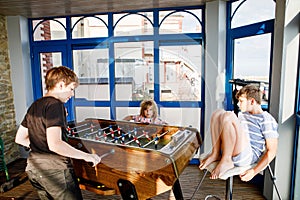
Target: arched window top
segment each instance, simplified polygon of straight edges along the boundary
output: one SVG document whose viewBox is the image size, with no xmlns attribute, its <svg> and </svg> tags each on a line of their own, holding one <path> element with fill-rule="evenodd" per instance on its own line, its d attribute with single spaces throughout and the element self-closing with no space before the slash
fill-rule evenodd
<svg viewBox="0 0 300 200">
<path fill-rule="evenodd" d="M 161 11 L 159 16 L 160 26 L 160 30 L 159 30 L 161 34 L 180 33 L 197 33 L 202 32 L 202 24 L 200 19 L 202 18 L 202 11 L 201 9 L 197 9 L 195 10 L 175 11 Z"/>
<path fill-rule="evenodd" d="M 231 7 L 232 5 L 231 11 L 232 9 L 231 16 L 231 27 L 234 28 L 259 22 L 268 20 L 276 18 L 275 17 L 275 2 L 272 0 L 245 0 L 241 1 L 238 1 L 232 2 Z"/>
<path fill-rule="evenodd" d="M 47 20 L 49 19 L 39 20 L 34 20 L 32 21 L 33 33 L 33 40 L 35 41 L 54 40 L 59 40 L 66 39 L 66 19 L 64 18 L 53 18 L 55 19 Z"/>
<path fill-rule="evenodd" d="M 72 38 L 83 38 L 102 37 L 107 37 L 108 35 L 108 28 L 107 22 L 108 24 L 108 19 L 107 15 L 95 15 L 97 16 L 85 17 L 73 17 L 71 18 L 72 26 Z"/>
<path fill-rule="evenodd" d="M 151 12 L 146 12 L 142 13 L 129 13 L 115 14 L 113 19 L 115 23 L 114 26 L 114 35 L 116 36 L 120 36 L 141 35 L 149 35 L 153 34 L 153 13 Z"/>
</svg>

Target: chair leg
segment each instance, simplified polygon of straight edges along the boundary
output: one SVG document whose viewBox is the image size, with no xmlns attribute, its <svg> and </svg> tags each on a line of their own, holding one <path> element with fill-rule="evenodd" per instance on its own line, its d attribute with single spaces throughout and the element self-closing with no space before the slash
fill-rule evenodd
<svg viewBox="0 0 300 200">
<path fill-rule="evenodd" d="M 228 178 L 227 177 L 226 184 L 226 194 L 225 199 L 228 200 L 232 200 L 233 188 L 233 176 L 232 176 Z"/>
<path fill-rule="evenodd" d="M 271 178 L 272 182 L 275 188 L 277 195 L 279 199 L 280 200 L 282 200 L 281 196 L 277 187 L 276 182 L 275 184 L 276 177 L 275 177 L 271 168 L 269 164 L 268 167 L 268 168 Z"/>
<path fill-rule="evenodd" d="M 201 186 L 203 181 L 204 181 L 205 178 L 208 172 L 209 171 L 205 169 L 204 172 L 204 174 L 201 179 L 198 185 L 191 198 L 189 199 L 192 200 L 193 200 L 195 194 L 197 193 Z"/>
</svg>

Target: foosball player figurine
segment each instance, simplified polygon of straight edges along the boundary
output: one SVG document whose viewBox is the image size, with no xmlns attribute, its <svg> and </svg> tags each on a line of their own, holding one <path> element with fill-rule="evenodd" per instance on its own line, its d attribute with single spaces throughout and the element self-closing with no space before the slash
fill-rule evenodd
<svg viewBox="0 0 300 200">
<path fill-rule="evenodd" d="M 116 143 L 117 145 L 119 138 L 118 137 L 114 137 L 114 143 Z"/>
<path fill-rule="evenodd" d="M 73 133 L 72 129 L 68 126 L 67 128 L 67 132 L 70 133 L 68 134 L 74 136 Z"/>
<path fill-rule="evenodd" d="M 118 125 L 117 132 L 120 137 L 121 133 L 121 129 Z"/>
<path fill-rule="evenodd" d="M 138 145 L 140 148 L 141 144 L 137 137 L 134 137 L 134 140 Z"/>
<path fill-rule="evenodd" d="M 150 142 L 151 139 L 148 134 L 149 133 L 143 130 L 143 134 Z"/>
<path fill-rule="evenodd" d="M 95 127 L 91 122 L 90 129 L 92 133 L 94 131 L 94 127 Z"/>
<path fill-rule="evenodd" d="M 110 125 L 110 129 L 111 137 L 114 138 L 114 131 Z"/>
<path fill-rule="evenodd" d="M 157 150 L 158 145 L 159 141 L 159 138 L 156 134 L 156 137 L 154 139 L 155 149 Z"/>
<path fill-rule="evenodd" d="M 131 140 L 132 136 L 131 132 L 132 134 L 132 131 L 129 131 L 128 134 L 128 139 Z"/>
<path fill-rule="evenodd" d="M 138 129 L 134 128 L 134 136 L 138 135 L 137 134 L 137 130 Z"/>
<path fill-rule="evenodd" d="M 103 130 L 102 129 L 98 129 L 97 135 L 100 137 L 102 136 L 103 132 Z"/>
<path fill-rule="evenodd" d="M 125 134 L 123 132 L 121 138 L 122 144 L 126 143 L 125 142 Z"/>
<path fill-rule="evenodd" d="M 103 137 L 105 142 L 107 139 L 107 134 L 104 130 L 104 132 Z"/>
</svg>

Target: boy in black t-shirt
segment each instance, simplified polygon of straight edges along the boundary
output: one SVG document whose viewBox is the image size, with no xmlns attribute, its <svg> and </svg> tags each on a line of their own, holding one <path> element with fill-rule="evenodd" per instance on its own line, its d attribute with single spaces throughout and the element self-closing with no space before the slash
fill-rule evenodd
<svg viewBox="0 0 300 200">
<path fill-rule="evenodd" d="M 92 162 L 95 167 L 102 159 L 96 154 L 91 154 L 75 149 L 65 141 L 66 117 L 66 111 L 64 105 L 74 94 L 74 90 L 78 85 L 78 79 L 75 73 L 67 67 L 62 66 L 55 67 L 47 71 L 45 81 L 47 91 L 46 95 L 34 102 L 28 110 L 16 134 L 15 142 L 31 149 L 27 161 L 26 171 L 32 185 L 37 189 L 40 199 L 51 199 L 72 200 L 83 199 L 75 177 L 70 158 L 82 159 L 88 162 Z"/>
</svg>

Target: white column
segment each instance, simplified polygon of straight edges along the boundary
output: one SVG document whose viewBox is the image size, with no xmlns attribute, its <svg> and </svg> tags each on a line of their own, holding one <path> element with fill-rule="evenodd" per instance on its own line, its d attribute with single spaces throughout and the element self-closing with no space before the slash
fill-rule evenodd
<svg viewBox="0 0 300 200">
<path fill-rule="evenodd" d="M 299 58 L 299 49 L 300 9 L 300 0 L 276 0 L 276 10 L 274 34 L 273 65 L 271 84 L 270 113 L 277 119 L 279 126 L 279 142 L 275 165 L 274 169 L 275 169 L 276 182 L 280 192 L 282 199 L 289 199 L 291 176 L 294 135 L 295 133 L 295 102 L 297 74 Z M 278 198 L 274 189 L 272 193 L 272 183 L 269 181 L 271 177 L 265 177 L 265 183 L 264 194 L 267 199 L 278 199 Z"/>
<path fill-rule="evenodd" d="M 211 115 L 214 110 L 223 106 L 224 95 L 225 91 L 224 86 L 224 79 L 223 72 L 225 71 L 226 43 L 226 1 L 216 0 L 218 1 L 206 2 L 206 34 L 205 57 L 205 129 L 205 136 L 203 144 L 204 146 L 204 152 L 209 152 L 212 146 L 209 128 Z"/>
<path fill-rule="evenodd" d="M 8 44 L 10 60 L 12 85 L 14 96 L 14 102 L 16 117 L 16 122 L 18 126 L 20 124 L 28 108 L 33 100 L 32 78 L 31 74 L 30 57 L 29 41 L 28 30 L 28 19 L 20 16 L 8 16 L 7 19 Z"/>
</svg>

